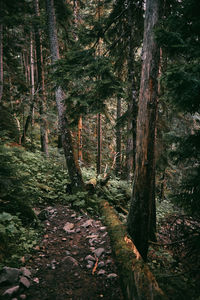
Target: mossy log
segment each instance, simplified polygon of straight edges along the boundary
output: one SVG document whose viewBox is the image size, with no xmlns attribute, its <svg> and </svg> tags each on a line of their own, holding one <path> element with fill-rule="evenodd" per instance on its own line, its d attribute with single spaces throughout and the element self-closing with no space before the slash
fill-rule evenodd
<svg viewBox="0 0 200 300">
<path fill-rule="evenodd" d="M 130 300 L 157 300 L 159 299 L 166 300 L 168 299 L 161 289 L 160 289 L 156 280 L 146 264 L 145 264 L 135 246 L 132 241 L 128 238 L 126 228 L 118 218 L 113 208 L 105 201 L 100 201 L 100 209 L 103 217 L 103 221 L 107 227 L 111 239 L 112 247 L 115 256 L 121 283 L 125 299 Z"/>
</svg>

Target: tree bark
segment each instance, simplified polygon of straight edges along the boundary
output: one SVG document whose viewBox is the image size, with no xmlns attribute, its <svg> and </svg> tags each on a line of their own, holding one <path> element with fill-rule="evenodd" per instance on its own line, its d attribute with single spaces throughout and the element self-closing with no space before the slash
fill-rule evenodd
<svg viewBox="0 0 200 300">
<path fill-rule="evenodd" d="M 61 87 L 57 87 L 55 93 L 56 102 L 58 113 L 59 127 L 62 137 L 62 144 L 64 151 L 67 166 L 71 183 L 72 190 L 76 191 L 79 189 L 83 189 L 84 185 L 80 168 L 77 159 L 76 160 L 74 149 L 72 143 L 72 137 L 71 133 L 69 129 L 67 117 L 65 115 L 65 111 L 64 100 L 65 96 L 63 91 Z M 56 61 L 60 59 L 58 41 L 57 37 L 56 22 L 54 4 L 54 0 L 46 0 L 46 6 L 48 21 L 49 38 L 51 55 L 52 64 L 56 64 Z"/>
<path fill-rule="evenodd" d="M 119 176 L 121 173 L 121 131 L 119 123 L 119 119 L 121 116 L 121 100 L 119 96 L 117 99 L 117 116 L 116 133 L 116 176 Z"/>
<path fill-rule="evenodd" d="M 81 163 L 83 160 L 83 155 L 82 150 L 83 146 L 82 135 L 82 130 L 83 126 L 82 121 L 82 116 L 80 116 L 78 123 L 78 159 Z"/>
<path fill-rule="evenodd" d="M 34 60 L 33 43 L 32 33 L 31 31 L 30 40 L 30 78 L 29 78 L 31 86 L 31 92 L 30 107 L 28 116 L 25 123 L 21 140 L 21 143 L 24 144 L 26 139 L 26 137 L 28 130 L 30 124 L 32 123 L 34 110 L 35 100 L 35 84 L 34 67 Z M 26 67 L 25 68 L 26 70 Z"/>
<path fill-rule="evenodd" d="M 148 241 L 152 233 L 155 221 L 155 140 L 156 119 L 157 111 L 157 83 L 159 64 L 159 48 L 155 40 L 154 33 L 153 31 L 159 19 L 159 0 L 146 0 L 146 8 L 144 28 L 143 49 L 143 59 L 139 100 L 139 108 L 137 122 L 136 156 L 136 161 L 134 181 L 131 203 L 128 219 L 128 231 L 136 246 L 145 261 L 147 257 L 148 247 Z"/>
<path fill-rule="evenodd" d="M 135 58 L 134 51 L 134 27 L 133 22 L 134 18 L 133 11 L 134 11 L 133 4 L 133 0 L 129 1 L 128 13 L 129 35 L 129 40 L 128 63 L 128 104 L 128 109 L 129 113 L 127 129 L 127 137 L 126 162 L 126 166 L 127 180 L 129 181 L 131 178 L 131 174 L 135 173 L 134 172 L 135 165 L 136 137 L 136 127 L 137 111 L 138 109 L 137 104 L 136 85 L 135 81 L 134 62 Z"/>
<path fill-rule="evenodd" d="M 40 129 L 41 147 L 41 151 L 45 153 L 46 157 L 47 156 L 49 155 L 48 150 L 48 126 L 46 114 L 46 97 L 45 92 L 44 73 L 43 58 L 42 49 L 41 34 L 39 29 L 37 25 L 35 25 L 35 39 L 36 47 L 37 67 L 37 76 L 38 74 L 37 83 L 37 90 L 39 97 L 39 101 L 40 121 Z M 40 16 L 40 14 L 39 4 L 38 0 L 34 0 L 34 6 L 36 18 Z"/>
<path fill-rule="evenodd" d="M 0 24 L 0 101 L 1 101 L 3 93 L 3 24 Z"/>
<path fill-rule="evenodd" d="M 101 115 L 99 112 L 97 115 L 97 174 L 98 176 L 101 172 L 101 148 L 102 144 L 101 127 Z"/>
</svg>

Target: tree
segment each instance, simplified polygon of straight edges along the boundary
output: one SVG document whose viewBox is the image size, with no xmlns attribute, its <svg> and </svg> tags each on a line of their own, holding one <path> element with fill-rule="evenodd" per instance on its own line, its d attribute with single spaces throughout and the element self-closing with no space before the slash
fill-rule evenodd
<svg viewBox="0 0 200 300">
<path fill-rule="evenodd" d="M 39 100 L 40 120 L 40 127 L 41 145 L 41 149 L 48 157 L 48 127 L 46 117 L 46 98 L 45 91 L 44 74 L 43 57 L 42 50 L 41 33 L 38 26 L 36 24 L 35 26 L 35 39 L 36 47 L 37 67 L 37 89 L 39 96 Z M 34 0 L 35 17 L 39 17 L 40 15 L 39 4 L 38 0 Z"/>
<path fill-rule="evenodd" d="M 2 97 L 3 91 L 3 24 L 0 23 L 0 102 Z"/>
<path fill-rule="evenodd" d="M 131 205 L 128 217 L 128 231 L 136 246 L 145 261 L 147 257 L 148 247 L 148 241 L 154 230 L 155 224 L 155 136 L 157 107 L 157 83 L 159 64 L 159 48 L 155 39 L 154 30 L 159 20 L 159 0 L 147 0 L 146 7 L 144 27 L 143 50 L 143 58 L 139 99 L 139 106 L 137 122 L 136 152 L 134 181 L 132 194 Z"/>
<path fill-rule="evenodd" d="M 61 87 L 57 85 L 55 95 L 58 113 L 59 125 L 59 129 L 61 132 L 62 140 L 62 144 L 64 151 L 68 170 L 71 182 L 72 190 L 83 189 L 84 184 L 83 181 L 80 168 L 76 157 L 72 143 L 72 136 L 69 128 L 69 124 L 67 119 L 66 114 L 64 103 L 65 96 L 63 91 Z M 54 6 L 54 0 L 46 0 L 46 6 L 48 21 L 49 40 L 50 44 L 50 48 L 52 64 L 55 64 L 60 58 L 58 40 L 57 36 L 56 23 L 55 11 Z"/>
<path fill-rule="evenodd" d="M 170 158 L 177 172 L 171 179 L 177 184 L 173 186 L 173 192 L 171 192 L 171 197 L 173 201 L 194 216 L 199 216 L 200 212 L 200 204 L 199 200 L 200 184 L 199 178 L 200 174 L 200 127 L 199 123 L 200 105 L 199 97 L 200 91 L 200 69 L 199 65 L 200 49 L 199 43 L 200 35 L 200 25 L 199 21 L 200 7 L 200 2 L 197 0 L 184 0 L 180 1 L 173 1 L 169 9 L 168 14 L 162 23 L 162 27 L 158 28 L 156 31 L 158 41 L 163 50 L 164 56 L 166 57 L 167 65 L 164 70 L 161 80 L 161 85 L 163 92 L 163 99 L 168 107 L 171 106 L 173 110 L 172 115 L 169 126 L 169 132 L 171 139 Z M 181 121 L 178 121 L 177 114 L 181 115 Z M 175 110 L 176 115 L 173 114 Z"/>
</svg>

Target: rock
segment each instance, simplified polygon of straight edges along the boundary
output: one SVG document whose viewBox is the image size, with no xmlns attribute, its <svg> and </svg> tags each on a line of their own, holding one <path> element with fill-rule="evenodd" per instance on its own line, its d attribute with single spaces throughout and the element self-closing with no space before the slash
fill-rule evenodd
<svg viewBox="0 0 200 300">
<path fill-rule="evenodd" d="M 32 277 L 31 276 L 31 274 L 30 270 L 24 267 L 23 267 L 20 269 L 23 275 L 24 276 L 28 278 Z"/>
<path fill-rule="evenodd" d="M 114 273 L 110 273 L 112 274 L 107 275 L 107 278 L 112 279 L 117 277 L 118 275 Z"/>
<path fill-rule="evenodd" d="M 28 288 L 30 287 L 30 282 L 26 277 L 22 276 L 20 279 L 19 283 L 25 287 Z"/>
<path fill-rule="evenodd" d="M 65 232 L 66 231 L 68 233 L 74 232 L 72 229 L 74 228 L 74 224 L 69 222 L 67 222 L 64 226 L 63 228 Z"/>
<path fill-rule="evenodd" d="M 85 238 L 87 239 L 94 239 L 98 238 L 98 235 L 90 235 Z"/>
<path fill-rule="evenodd" d="M 21 274 L 21 270 L 16 268 L 4 267 L 2 271 L 1 270 L 0 279 L 0 284 L 5 283 L 12 283 L 10 284 L 17 282 L 18 280 L 19 275 Z"/>
<path fill-rule="evenodd" d="M 38 279 L 37 277 L 33 279 L 34 282 L 38 284 L 39 284 L 39 277 Z"/>
<path fill-rule="evenodd" d="M 108 233 L 106 231 L 102 236 L 102 238 L 106 237 Z"/>
<path fill-rule="evenodd" d="M 106 271 L 102 269 L 100 270 L 99 270 L 97 274 L 98 276 L 105 275 Z"/>
<path fill-rule="evenodd" d="M 105 266 L 105 263 L 102 261 L 101 260 L 98 264 L 98 268 L 99 266 L 100 268 Z"/>
<path fill-rule="evenodd" d="M 98 229 L 101 231 L 105 231 L 107 229 L 105 228 L 107 227 L 103 226 Z"/>
<path fill-rule="evenodd" d="M 74 258 L 70 256 L 66 256 L 65 259 L 64 257 L 62 261 L 64 262 L 68 261 L 70 263 L 74 266 L 78 266 L 79 265 L 78 261 Z"/>
<path fill-rule="evenodd" d="M 11 297 L 18 292 L 19 288 L 19 285 L 15 286 L 6 290 L 3 294 L 3 296 L 6 296 Z"/>
<path fill-rule="evenodd" d="M 106 264 L 111 264 L 112 262 L 111 258 L 110 260 L 109 258 L 106 262 Z"/>
<path fill-rule="evenodd" d="M 24 294 L 21 294 L 20 297 L 20 299 L 24 300 L 28 297 Z"/>
<path fill-rule="evenodd" d="M 89 255 L 88 254 L 85 258 L 85 260 L 95 261 L 95 258 L 93 256 Z"/>
<path fill-rule="evenodd" d="M 81 225 L 81 227 L 86 228 L 90 226 L 92 226 L 93 221 L 94 220 L 90 219 L 88 220 Z"/>
<path fill-rule="evenodd" d="M 97 249 L 93 251 L 96 256 L 99 257 L 101 256 L 104 251 L 105 253 L 105 249 L 103 248 L 97 248 Z"/>
</svg>

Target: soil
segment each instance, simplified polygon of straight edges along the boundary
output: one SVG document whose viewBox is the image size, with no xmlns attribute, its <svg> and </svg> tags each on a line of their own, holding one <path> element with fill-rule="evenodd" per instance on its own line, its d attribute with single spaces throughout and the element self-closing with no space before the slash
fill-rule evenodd
<svg viewBox="0 0 200 300">
<path fill-rule="evenodd" d="M 44 234 L 40 243 L 26 265 L 26 268 L 30 269 L 32 273 L 32 285 L 26 292 L 27 299 L 42 300 L 60 300 L 69 299 L 76 300 L 93 299 L 122 300 L 123 298 L 116 266 L 112 255 L 109 237 L 105 227 L 99 220 L 92 219 L 86 214 L 80 214 L 68 207 L 59 205 L 54 207 L 49 207 L 39 215 L 43 219 L 44 229 Z M 91 257 L 86 256 L 91 255 Z"/>
</svg>

